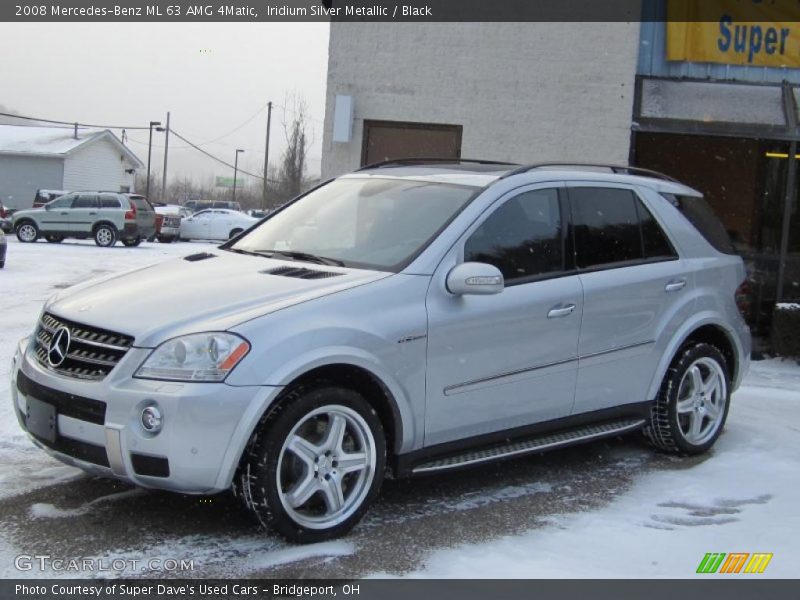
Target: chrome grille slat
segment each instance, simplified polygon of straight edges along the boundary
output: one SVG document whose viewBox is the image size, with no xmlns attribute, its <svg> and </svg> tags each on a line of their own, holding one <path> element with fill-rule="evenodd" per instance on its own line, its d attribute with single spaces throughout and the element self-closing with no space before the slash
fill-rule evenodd
<svg viewBox="0 0 800 600">
<path fill-rule="evenodd" d="M 99 381 L 105 378 L 108 374 L 125 355 L 135 341 L 130 336 L 60 319 L 46 312 L 40 320 L 34 339 L 34 353 L 38 361 L 46 368 L 62 375 L 79 379 Z M 48 360 L 49 345 L 55 332 L 62 327 L 68 327 L 71 339 L 69 351 L 63 363 L 57 367 L 53 367 Z"/>
</svg>

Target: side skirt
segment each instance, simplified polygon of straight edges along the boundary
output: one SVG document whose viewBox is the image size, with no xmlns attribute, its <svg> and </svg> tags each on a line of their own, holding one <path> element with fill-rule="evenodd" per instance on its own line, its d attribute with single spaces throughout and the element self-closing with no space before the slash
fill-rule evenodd
<svg viewBox="0 0 800 600">
<path fill-rule="evenodd" d="M 632 432 L 641 429 L 646 422 L 653 402 L 647 401 L 563 418 L 527 426 L 433 446 L 399 456 L 395 460 L 394 477 L 406 477 L 462 468 L 532 454 Z"/>
</svg>

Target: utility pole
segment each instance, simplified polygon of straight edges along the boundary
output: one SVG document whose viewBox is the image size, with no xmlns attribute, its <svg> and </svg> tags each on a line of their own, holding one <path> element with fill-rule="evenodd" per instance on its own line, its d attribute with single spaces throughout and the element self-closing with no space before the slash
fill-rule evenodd
<svg viewBox="0 0 800 600">
<path fill-rule="evenodd" d="M 262 209 L 267 210 L 268 183 L 267 179 L 268 175 L 269 148 L 270 138 L 271 119 L 272 107 L 272 103 L 271 100 L 268 104 L 268 113 L 266 135 L 265 151 L 263 179 Z"/>
<path fill-rule="evenodd" d="M 170 127 L 170 112 L 167 113 L 165 132 L 164 161 L 162 181 L 161 201 L 166 203 L 167 168 L 168 160 L 168 147 Z"/>
<path fill-rule="evenodd" d="M 233 185 L 232 201 L 235 202 L 236 200 L 236 190 L 238 167 L 238 157 L 240 153 L 244 153 L 244 149 L 236 149 L 235 156 L 234 176 Z"/>
<path fill-rule="evenodd" d="M 147 171 L 146 192 L 145 196 L 150 201 L 151 160 L 152 148 L 152 140 L 153 128 L 156 127 L 158 131 L 163 131 L 163 128 L 160 127 L 161 123 L 154 121 L 149 121 L 149 135 L 148 150 Z"/>
</svg>

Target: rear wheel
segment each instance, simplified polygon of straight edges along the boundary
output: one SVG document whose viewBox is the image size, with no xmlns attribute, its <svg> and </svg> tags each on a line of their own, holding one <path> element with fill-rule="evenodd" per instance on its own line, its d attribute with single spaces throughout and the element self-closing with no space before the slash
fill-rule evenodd
<svg viewBox="0 0 800 600">
<path fill-rule="evenodd" d="M 94 236 L 95 243 L 99 246 L 104 247 L 111 247 L 117 242 L 117 231 L 113 226 L 106 224 L 102 224 L 95 229 Z"/>
<path fill-rule="evenodd" d="M 163 243 L 172 243 L 176 241 L 176 236 L 163 236 L 159 235 L 157 238 L 158 242 Z"/>
<path fill-rule="evenodd" d="M 31 243 L 37 241 L 39 234 L 39 229 L 32 221 L 25 221 L 17 225 L 15 233 L 19 241 L 25 243 Z"/>
<path fill-rule="evenodd" d="M 231 239 L 237 236 L 242 233 L 243 229 L 239 228 L 236 228 L 231 231 L 229 235 L 229 239 Z"/>
<path fill-rule="evenodd" d="M 696 343 L 684 347 L 667 372 L 657 399 L 652 409 L 650 419 L 644 430 L 646 436 L 653 445 L 662 450 L 686 454 L 701 454 L 711 448 L 721 433 L 728 414 L 730 399 L 730 378 L 726 359 L 718 347 L 705 343 Z"/>
<path fill-rule="evenodd" d="M 379 418 L 373 408 L 355 391 L 332 385 L 321 385 L 314 388 L 298 388 L 289 394 L 253 437 L 241 464 L 236 487 L 245 504 L 263 526 L 272 528 L 290 541 L 304 543 L 318 542 L 345 534 L 357 524 L 378 492 L 381 484 L 385 465 L 385 439 Z"/>
<path fill-rule="evenodd" d="M 58 235 L 45 235 L 45 238 L 47 242 L 52 243 L 60 243 L 65 239 L 64 236 Z"/>
<path fill-rule="evenodd" d="M 123 244 L 127 247 L 136 247 L 140 245 L 142 241 L 142 237 L 137 237 L 135 238 L 122 240 Z"/>
</svg>

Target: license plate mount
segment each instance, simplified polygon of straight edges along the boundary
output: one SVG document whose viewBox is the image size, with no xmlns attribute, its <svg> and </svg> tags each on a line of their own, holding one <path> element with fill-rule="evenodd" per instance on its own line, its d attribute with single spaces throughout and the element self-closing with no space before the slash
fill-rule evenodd
<svg viewBox="0 0 800 600">
<path fill-rule="evenodd" d="M 57 415 L 55 406 L 28 396 L 27 401 L 26 426 L 29 432 L 35 436 L 51 443 L 55 443 L 57 436 Z"/>
</svg>

